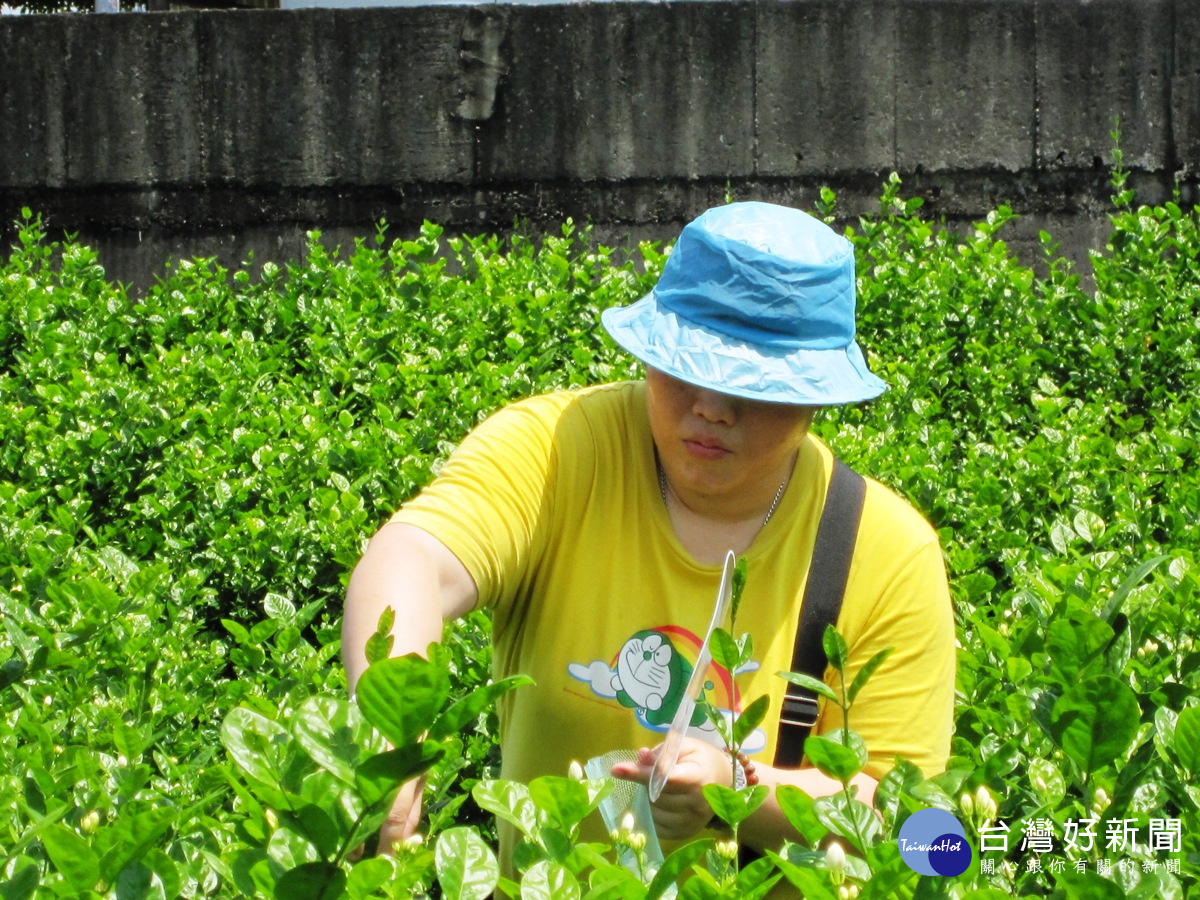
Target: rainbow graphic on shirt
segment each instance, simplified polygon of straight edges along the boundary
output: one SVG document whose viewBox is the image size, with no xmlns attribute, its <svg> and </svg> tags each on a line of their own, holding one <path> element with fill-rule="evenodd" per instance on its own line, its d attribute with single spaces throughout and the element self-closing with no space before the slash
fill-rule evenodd
<svg viewBox="0 0 1200 900">
<path fill-rule="evenodd" d="M 702 644 L 702 638 L 687 629 L 671 625 L 637 631 L 629 637 L 608 661 L 596 660 L 589 664 L 572 663 L 567 667 L 571 677 L 588 684 L 595 695 L 612 700 L 632 710 L 640 723 L 649 730 L 661 733 L 668 730 L 684 694 Z M 741 712 L 741 699 L 734 675 L 758 670 L 758 663 L 752 662 L 735 674 L 710 662 L 700 696 L 729 717 Z M 717 743 L 716 730 L 698 706 L 691 719 L 689 735 Z M 756 745 L 765 745 L 765 734 L 759 728 L 749 739 L 744 750 L 755 753 Z"/>
</svg>

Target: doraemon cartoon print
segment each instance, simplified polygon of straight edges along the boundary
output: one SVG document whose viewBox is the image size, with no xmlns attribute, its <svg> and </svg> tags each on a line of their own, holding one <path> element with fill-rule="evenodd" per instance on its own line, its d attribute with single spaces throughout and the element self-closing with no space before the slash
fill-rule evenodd
<svg viewBox="0 0 1200 900">
<path fill-rule="evenodd" d="M 638 721 L 648 730 L 661 733 L 668 730 L 690 679 L 701 640 L 689 631 L 671 626 L 639 630 L 628 638 L 610 661 L 595 660 L 589 664 L 571 663 L 567 668 L 572 677 L 589 685 L 593 693 L 606 699 L 612 699 L 632 710 Z M 727 718 L 740 711 L 740 699 L 734 678 L 728 671 L 712 663 L 700 695 L 719 709 Z M 698 706 L 690 721 L 689 735 L 720 746 L 721 740 L 715 728 Z M 745 752 L 753 753 L 765 747 L 766 733 L 757 728 L 742 747 Z M 757 670 L 758 663 L 752 662 L 734 675 Z"/>
</svg>

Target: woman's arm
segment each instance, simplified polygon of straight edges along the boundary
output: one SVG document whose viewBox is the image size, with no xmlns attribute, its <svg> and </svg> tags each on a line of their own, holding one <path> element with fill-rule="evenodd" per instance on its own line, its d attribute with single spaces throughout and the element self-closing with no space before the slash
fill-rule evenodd
<svg viewBox="0 0 1200 900">
<path fill-rule="evenodd" d="M 347 590 L 342 630 L 342 654 L 351 693 L 366 666 L 365 647 L 367 639 L 375 632 L 381 614 L 389 605 L 395 612 L 392 655 L 399 656 L 414 652 L 425 655 L 429 644 L 441 640 L 444 622 L 464 615 L 476 606 L 478 595 L 474 581 L 458 558 L 440 541 L 421 529 L 400 522 L 383 526 L 370 541 L 367 549 L 351 576 Z"/>
<path fill-rule="evenodd" d="M 430 643 L 441 641 L 444 621 L 467 614 L 475 605 L 478 596 L 475 584 L 464 566 L 444 544 L 425 531 L 410 525 L 395 523 L 384 525 L 369 543 L 368 548 L 354 570 L 347 589 L 342 630 L 342 654 L 351 694 L 366 667 L 365 644 L 376 630 L 381 613 L 389 606 L 395 611 L 392 655 L 425 654 Z M 381 829 L 377 853 L 391 853 L 394 844 L 411 836 L 419 825 L 424 778 L 417 778 L 402 786 Z"/>
</svg>

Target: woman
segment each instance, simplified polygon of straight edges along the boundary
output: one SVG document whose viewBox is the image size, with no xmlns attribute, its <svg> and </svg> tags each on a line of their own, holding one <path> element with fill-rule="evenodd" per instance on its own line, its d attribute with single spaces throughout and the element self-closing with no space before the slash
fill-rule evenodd
<svg viewBox="0 0 1200 900">
<path fill-rule="evenodd" d="M 808 429 L 819 406 L 871 400 L 886 388 L 868 369 L 854 338 L 855 275 L 852 246 L 822 223 L 796 210 L 764 203 L 741 203 L 712 209 L 684 228 L 653 292 L 633 305 L 604 312 L 603 323 L 613 339 L 647 365 L 645 380 L 530 398 L 500 411 L 466 438 L 435 481 L 375 535 L 349 584 L 344 630 L 344 657 L 352 684 L 364 668 L 363 647 L 385 605 L 397 609 L 394 653 L 419 652 L 441 636 L 443 621 L 484 605 L 492 610 L 496 676 L 524 672 L 538 683 L 505 696 L 500 709 L 503 777 L 523 781 L 614 750 L 641 748 L 636 761 L 614 765 L 613 776 L 646 782 L 662 735 L 671 722 L 708 624 L 725 553 L 730 549 L 747 560 L 748 577 L 734 632 L 753 636 L 753 662 L 738 673 L 708 669 L 704 697 L 731 715 L 764 693 L 773 711 L 743 747 L 763 785 L 794 784 L 816 797 L 842 788 L 813 769 L 773 767 L 784 682 L 776 673 L 788 670 L 818 522 L 833 466 L 832 454 Z M 949 748 L 954 682 L 953 621 L 941 552 L 932 528 L 905 502 L 869 479 L 838 627 L 850 646 L 849 678 L 879 650 L 894 650 L 856 700 L 851 724 L 867 743 L 871 761 L 856 781 L 863 800 L 899 756 L 931 774 L 943 769 Z M 731 784 L 733 768 L 712 727 L 698 714 L 653 813 L 660 839 L 697 837 L 713 817 L 700 791 L 706 783 Z M 791 832 L 772 796 L 741 828 L 742 840 L 756 849 L 778 846 Z M 385 847 L 414 829 L 420 807 L 404 794 L 383 837 Z M 840 709 L 822 708 L 815 734 L 840 727 Z M 513 839 L 502 827 L 502 853 Z"/>
</svg>

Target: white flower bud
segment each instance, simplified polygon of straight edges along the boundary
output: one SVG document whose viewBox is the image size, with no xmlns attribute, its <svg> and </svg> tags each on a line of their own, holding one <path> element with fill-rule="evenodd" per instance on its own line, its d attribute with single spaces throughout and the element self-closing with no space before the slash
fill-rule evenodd
<svg viewBox="0 0 1200 900">
<path fill-rule="evenodd" d="M 98 811 L 94 809 L 84 814 L 80 821 L 80 830 L 85 834 L 91 834 L 96 830 L 100 823 L 100 815 Z"/>
<path fill-rule="evenodd" d="M 1102 787 L 1096 789 L 1093 795 L 1092 810 L 1098 814 L 1103 812 L 1110 804 L 1111 800 L 1106 790 Z"/>
<path fill-rule="evenodd" d="M 966 818 L 972 818 L 974 811 L 974 800 L 970 793 L 964 792 L 959 799 L 959 806 L 961 811 Z"/>
<path fill-rule="evenodd" d="M 845 872 L 846 856 L 844 848 L 837 841 L 833 841 L 827 848 L 825 852 L 825 865 L 830 874 L 833 885 L 843 885 L 845 878 Z"/>
<path fill-rule="evenodd" d="M 717 841 L 715 847 L 716 853 L 723 858 L 731 861 L 737 858 L 739 851 L 738 843 L 734 840 L 729 840 L 725 841 Z"/>
<path fill-rule="evenodd" d="M 410 853 L 414 853 L 420 850 L 424 844 L 425 837 L 417 832 L 402 840 L 402 847 Z"/>
<path fill-rule="evenodd" d="M 630 810 L 624 816 L 621 821 L 620 830 L 622 836 L 627 836 L 633 833 L 636 826 L 636 821 L 633 814 Z"/>
<path fill-rule="evenodd" d="M 636 853 L 640 853 L 645 850 L 647 842 L 647 838 L 646 834 L 639 832 L 635 832 L 630 834 L 628 841 L 630 848 Z"/>
<path fill-rule="evenodd" d="M 985 820 L 989 821 L 994 819 L 998 813 L 998 807 L 994 799 L 985 785 L 981 785 L 976 789 L 975 800 L 975 806 L 981 817 Z"/>
<path fill-rule="evenodd" d="M 579 762 L 573 759 L 570 763 L 568 773 L 569 777 L 573 780 L 579 782 L 583 781 L 585 777 L 583 769 Z"/>
</svg>

